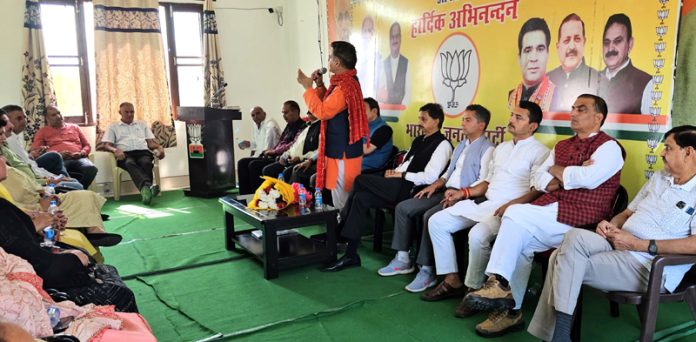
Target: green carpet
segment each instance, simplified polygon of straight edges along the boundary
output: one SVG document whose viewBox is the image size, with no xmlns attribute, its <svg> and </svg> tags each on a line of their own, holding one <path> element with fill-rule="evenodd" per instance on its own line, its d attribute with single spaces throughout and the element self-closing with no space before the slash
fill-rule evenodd
<svg viewBox="0 0 696 342">
<path fill-rule="evenodd" d="M 108 263 L 115 265 L 137 296 L 139 309 L 160 341 L 233 340 L 266 341 L 309 340 L 316 341 L 346 341 L 369 340 L 398 341 L 431 341 L 480 340 L 472 328 L 486 317 L 482 314 L 466 319 L 457 319 L 452 315 L 456 300 L 428 303 L 403 290 L 403 286 L 412 279 L 410 275 L 382 278 L 375 272 L 392 257 L 388 248 L 381 254 L 370 251 L 371 242 L 365 241 L 360 251 L 364 266 L 333 274 L 320 273 L 315 265 L 280 272 L 280 278 L 270 281 L 264 280 L 262 267 L 255 259 L 225 250 L 221 208 L 216 199 L 186 198 L 181 191 L 166 192 L 150 207 L 143 207 L 135 196 L 124 197 L 118 202 L 108 201 L 104 211 L 112 216 L 106 229 L 125 235 L 122 245 L 101 249 Z M 635 307 L 622 306 L 620 318 L 609 317 L 608 304 L 601 293 L 589 289 L 585 297 L 582 340 L 630 341 L 637 339 L 640 331 Z M 685 304 L 661 305 L 657 329 L 662 330 L 656 338 L 679 341 L 695 340 L 695 327 Z M 526 322 L 530 320 L 537 299 L 529 292 L 524 309 Z M 526 331 L 507 335 L 501 339 L 516 341 L 534 341 Z M 529 284 L 541 283 L 539 272 L 535 269 Z"/>
</svg>

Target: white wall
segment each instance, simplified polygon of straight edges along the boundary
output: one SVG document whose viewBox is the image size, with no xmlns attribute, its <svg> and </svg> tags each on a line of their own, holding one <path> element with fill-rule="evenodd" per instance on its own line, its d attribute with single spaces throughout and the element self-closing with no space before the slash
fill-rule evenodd
<svg viewBox="0 0 696 342">
<path fill-rule="evenodd" d="M 302 96 L 302 89 L 296 82 L 297 67 L 301 67 L 306 71 L 314 70 L 320 66 L 317 38 L 317 0 L 261 0 L 252 2 L 241 0 L 217 0 L 215 5 L 226 80 L 229 84 L 227 88 L 227 104 L 241 106 L 244 119 L 240 122 L 235 122 L 235 133 L 237 138 L 250 139 L 252 130 L 252 123 L 248 115 L 251 108 L 257 105 L 263 107 L 269 116 L 274 118 L 283 128 L 285 124 L 280 113 L 283 101 L 294 100 L 298 102 L 303 113 L 306 109 Z M 251 10 L 247 11 L 233 8 L 272 8 L 283 6 L 283 26 L 278 26 L 276 14 L 270 14 L 265 10 Z M 249 152 L 236 149 L 236 158 L 248 156 Z M 323 8 L 321 16 L 325 16 L 325 0 L 321 0 Z"/>
<path fill-rule="evenodd" d="M 322 18 L 324 54 L 323 59 L 327 60 L 326 25 L 326 0 L 304 0 L 217 0 L 215 4 L 225 75 L 227 83 L 227 104 L 241 107 L 244 120 L 235 123 L 236 138 L 247 139 L 251 138 L 252 124 L 248 114 L 253 106 L 259 105 L 284 128 L 285 124 L 280 113 L 283 102 L 290 99 L 297 101 L 304 113 L 306 107 L 302 98 L 302 88 L 296 83 L 296 73 L 298 66 L 308 73 L 322 65 L 319 55 L 317 14 L 321 13 Z M 0 84 L 0 106 L 10 103 L 21 104 L 21 52 L 23 41 L 22 33 L 24 1 L 4 1 L 0 13 L 0 44 L 5 52 L 0 55 L 0 70 L 3 80 Z M 177 127 L 179 147 L 167 151 L 167 156 L 160 165 L 162 178 L 187 176 L 186 154 L 185 132 L 182 127 Z M 242 8 L 283 8 L 284 25 L 279 27 L 275 14 L 269 14 L 267 10 L 242 10 Z M 97 183 L 108 182 L 111 178 L 110 172 L 105 170 L 105 161 L 97 160 L 97 166 L 103 166 L 97 177 Z M 236 149 L 236 158 L 248 156 L 248 152 Z M 86 134 L 94 136 L 94 128 L 85 128 Z M 173 0 L 177 2 L 193 2 L 184 0 Z"/>
</svg>

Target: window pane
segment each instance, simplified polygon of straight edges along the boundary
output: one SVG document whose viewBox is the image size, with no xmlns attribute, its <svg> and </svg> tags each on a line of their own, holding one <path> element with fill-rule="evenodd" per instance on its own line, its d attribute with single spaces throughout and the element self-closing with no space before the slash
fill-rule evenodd
<svg viewBox="0 0 696 342">
<path fill-rule="evenodd" d="M 177 69 L 178 73 L 180 106 L 204 106 L 203 90 L 204 88 L 203 81 L 203 68 L 200 66 L 179 66 Z"/>
<path fill-rule="evenodd" d="M 201 32 L 200 13 L 194 12 L 173 12 L 174 22 L 174 34 L 177 56 L 196 57 L 202 57 L 202 39 Z"/>
<path fill-rule="evenodd" d="M 164 6 L 159 6 L 159 17 L 161 30 L 161 34 L 163 46 L 163 57 L 165 61 L 167 76 L 169 79 L 170 71 L 169 50 L 168 41 L 167 36 L 168 38 L 167 23 L 167 18 L 165 8 Z"/>
<path fill-rule="evenodd" d="M 198 57 L 192 58 L 182 57 L 178 57 L 177 60 L 177 65 L 180 66 L 202 66 L 203 64 L 203 59 Z"/>
<path fill-rule="evenodd" d="M 83 116 L 80 81 L 79 72 L 79 67 L 75 66 L 52 66 L 51 68 L 58 105 L 61 111 L 62 115 L 66 117 L 71 116 Z"/>
<path fill-rule="evenodd" d="M 73 5 L 41 4 L 41 18 L 43 29 L 44 42 L 47 54 L 50 56 L 78 56 L 76 25 L 75 27 L 75 11 Z"/>
<path fill-rule="evenodd" d="M 96 72 L 95 65 L 96 63 L 95 58 L 94 35 L 94 21 L 93 2 L 84 2 L 84 22 L 86 42 L 88 70 L 89 76 L 91 113 L 96 113 Z M 94 115 L 92 119 L 96 119 Z"/>
<path fill-rule="evenodd" d="M 59 65 L 75 66 L 79 66 L 79 58 L 77 57 L 48 57 L 48 62 L 50 66 Z"/>
</svg>

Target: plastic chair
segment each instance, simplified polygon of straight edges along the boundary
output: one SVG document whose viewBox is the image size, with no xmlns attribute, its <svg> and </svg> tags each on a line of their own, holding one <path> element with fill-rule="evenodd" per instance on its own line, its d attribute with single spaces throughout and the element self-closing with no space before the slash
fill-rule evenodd
<svg viewBox="0 0 696 342">
<path fill-rule="evenodd" d="M 113 153 L 99 151 L 95 153 L 106 154 L 109 156 L 105 156 L 108 158 L 110 167 L 112 170 L 113 181 L 112 182 L 113 191 L 113 195 L 114 200 L 119 201 L 121 193 L 121 184 L 123 176 L 127 176 L 130 178 L 127 171 L 118 167 L 116 159 Z M 156 184 L 161 186 L 161 182 L 159 168 L 159 159 L 155 157 L 154 160 L 153 172 L 155 185 Z"/>
<path fill-rule="evenodd" d="M 696 263 L 696 255 L 658 255 L 653 260 L 647 290 L 645 293 L 635 292 L 611 292 L 607 293 L 607 297 L 610 301 L 611 311 L 611 316 L 615 317 L 619 317 L 618 304 L 628 304 L 637 305 L 637 308 L 641 323 L 640 341 L 645 342 L 653 340 L 659 305 L 662 302 L 682 302 L 686 301 L 691 311 L 693 319 L 696 321 L 696 268 L 692 267 L 690 271 L 686 273 L 680 284 L 673 293 L 661 293 L 664 267 L 672 265 L 679 265 Z"/>
</svg>

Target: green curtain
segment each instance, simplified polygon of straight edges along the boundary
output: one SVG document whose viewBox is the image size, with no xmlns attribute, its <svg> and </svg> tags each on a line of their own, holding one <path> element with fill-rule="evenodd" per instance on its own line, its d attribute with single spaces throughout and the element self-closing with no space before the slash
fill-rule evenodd
<svg viewBox="0 0 696 342">
<path fill-rule="evenodd" d="M 680 30 L 679 34 L 677 63 L 672 119 L 673 126 L 688 124 L 696 125 L 696 91 L 696 10 L 693 6 L 696 0 L 684 1 L 684 2 L 685 10 L 681 19 Z"/>
</svg>

